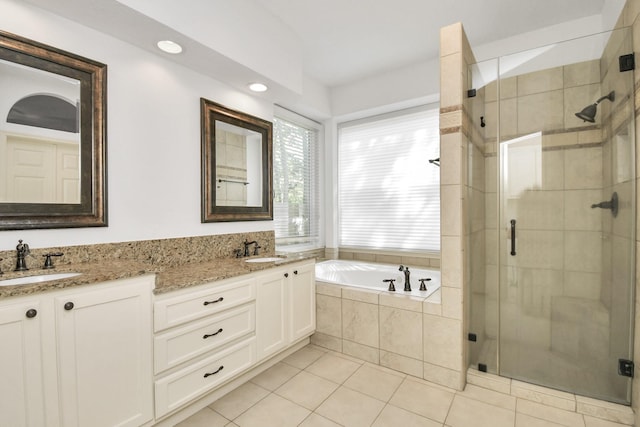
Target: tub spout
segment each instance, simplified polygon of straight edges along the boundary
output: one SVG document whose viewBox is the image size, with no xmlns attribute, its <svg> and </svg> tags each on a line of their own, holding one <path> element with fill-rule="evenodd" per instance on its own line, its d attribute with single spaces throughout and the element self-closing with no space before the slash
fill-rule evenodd
<svg viewBox="0 0 640 427">
<path fill-rule="evenodd" d="M 404 272 L 405 277 L 404 290 L 406 292 L 411 292 L 410 278 L 410 274 L 409 267 L 406 267 L 402 265 L 400 265 L 399 270 L 400 271 Z"/>
</svg>

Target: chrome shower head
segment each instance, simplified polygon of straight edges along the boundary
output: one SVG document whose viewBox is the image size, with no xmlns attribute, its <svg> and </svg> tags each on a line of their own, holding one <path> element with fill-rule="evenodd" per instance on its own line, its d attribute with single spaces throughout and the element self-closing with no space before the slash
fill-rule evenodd
<svg viewBox="0 0 640 427">
<path fill-rule="evenodd" d="M 597 112 L 597 106 L 602 100 L 607 99 L 613 102 L 615 99 L 615 92 L 611 91 L 610 93 L 598 99 L 595 103 L 590 105 L 586 107 L 581 111 L 575 114 L 575 115 L 586 122 L 595 123 L 595 116 Z"/>
</svg>

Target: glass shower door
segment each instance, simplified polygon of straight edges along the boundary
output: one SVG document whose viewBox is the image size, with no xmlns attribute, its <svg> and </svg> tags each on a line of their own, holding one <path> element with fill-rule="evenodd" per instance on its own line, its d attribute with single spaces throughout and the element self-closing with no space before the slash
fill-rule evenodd
<svg viewBox="0 0 640 427">
<path fill-rule="evenodd" d="M 633 109 L 633 72 L 620 71 L 618 56 L 632 52 L 628 30 L 624 29 L 500 58 L 499 91 L 500 95 L 499 144 L 500 190 L 499 371 L 501 375 L 582 395 L 628 404 L 630 397 L 630 378 L 618 374 L 620 360 L 630 359 L 634 264 L 635 215 Z M 595 113 L 592 121 L 575 113 Z"/>
</svg>

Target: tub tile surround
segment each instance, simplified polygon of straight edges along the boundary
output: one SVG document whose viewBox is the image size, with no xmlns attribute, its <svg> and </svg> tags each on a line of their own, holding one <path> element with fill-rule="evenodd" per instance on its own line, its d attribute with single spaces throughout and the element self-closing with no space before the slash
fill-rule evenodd
<svg viewBox="0 0 640 427">
<path fill-rule="evenodd" d="M 390 293 L 385 291 L 372 291 L 320 282 L 316 282 L 316 332 L 310 339 L 316 345 L 411 375 L 424 378 L 450 386 L 457 387 L 458 378 L 455 374 L 455 362 L 459 357 L 462 347 L 451 344 L 460 333 L 460 320 L 443 317 L 441 305 L 442 289 L 427 298 L 423 298 Z"/>
</svg>

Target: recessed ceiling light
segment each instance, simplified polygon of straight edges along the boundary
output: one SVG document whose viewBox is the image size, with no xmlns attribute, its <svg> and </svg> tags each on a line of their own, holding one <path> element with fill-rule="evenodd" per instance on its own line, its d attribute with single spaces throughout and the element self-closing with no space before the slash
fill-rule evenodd
<svg viewBox="0 0 640 427">
<path fill-rule="evenodd" d="M 261 83 L 252 83 L 250 84 L 249 85 L 249 89 L 255 92 L 263 92 L 267 91 L 268 87 L 265 85 Z"/>
<path fill-rule="evenodd" d="M 183 48 L 178 44 L 172 41 L 168 40 L 162 40 L 157 43 L 158 48 L 165 52 L 172 54 L 178 54 L 182 52 Z"/>
</svg>

